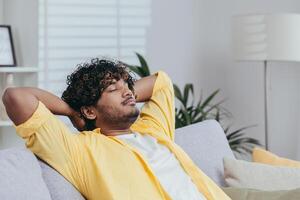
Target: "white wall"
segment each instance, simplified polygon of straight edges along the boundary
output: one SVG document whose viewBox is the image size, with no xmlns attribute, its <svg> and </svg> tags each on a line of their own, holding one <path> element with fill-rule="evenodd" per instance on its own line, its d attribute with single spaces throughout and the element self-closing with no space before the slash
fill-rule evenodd
<svg viewBox="0 0 300 200">
<path fill-rule="evenodd" d="M 295 12 L 300 14 L 300 3 L 296 0 L 275 1 L 271 0 L 246 0 L 242 1 L 232 0 L 225 1 L 209 0 L 165 1 L 153 0 L 152 9 L 152 25 L 148 37 L 148 56 L 152 69 L 162 68 L 168 72 L 175 82 L 181 85 L 188 82 L 194 82 L 196 90 L 203 89 L 205 95 L 220 87 L 222 92 L 221 97 L 228 99 L 225 105 L 234 117 L 234 127 L 238 128 L 242 126 L 257 124 L 257 127 L 248 130 L 249 136 L 260 139 L 264 144 L 263 63 L 252 63 L 248 62 L 238 63 L 232 59 L 231 50 L 231 15 L 257 12 L 270 13 Z M 300 118 L 300 109 L 298 105 L 300 94 L 300 63 L 269 63 L 271 80 L 269 113 L 270 117 L 270 149 L 274 152 L 293 159 L 300 159 L 300 148 L 298 144 L 300 140 L 300 128 L 299 124 Z"/>
<path fill-rule="evenodd" d="M 12 30 L 13 38 L 17 61 L 18 66 L 24 66 L 37 67 L 38 57 L 38 16 L 37 18 L 38 10 L 38 0 L 0 0 L 0 23 L 6 24 L 11 26 Z M 2 149 L 14 146 L 24 146 L 24 141 L 19 137 L 18 137 L 15 131 L 15 128 L 11 126 L 12 127 L 0 127 L 0 149 Z M 14 76 L 14 86 L 36 86 L 37 82 L 37 74 L 19 74 Z M 3 88 L 2 81 L 2 76 L 0 76 L 0 94 L 2 93 L 1 89 Z"/>
<path fill-rule="evenodd" d="M 4 13 L 3 4 L 3 0 L 0 0 L 0 24 L 3 24 L 3 11 Z"/>
<path fill-rule="evenodd" d="M 164 1 L 152 0 L 152 23 L 148 31 L 148 38 L 147 42 L 148 48 L 147 53 L 152 71 L 162 68 L 168 72 L 170 76 L 176 78 L 176 83 L 183 85 L 190 77 L 192 81 L 200 81 L 202 75 L 200 72 L 199 74 L 202 60 L 201 46 L 203 34 L 202 30 L 202 21 L 200 5 L 199 0 L 191 0 L 187 1 L 175 0 Z"/>
<path fill-rule="evenodd" d="M 34 67 L 37 65 L 38 61 L 38 4 L 38 0 L 4 0 L 4 23 L 11 25 L 12 29 L 13 36 L 15 49 L 17 58 L 17 63 L 18 65 Z"/>
</svg>

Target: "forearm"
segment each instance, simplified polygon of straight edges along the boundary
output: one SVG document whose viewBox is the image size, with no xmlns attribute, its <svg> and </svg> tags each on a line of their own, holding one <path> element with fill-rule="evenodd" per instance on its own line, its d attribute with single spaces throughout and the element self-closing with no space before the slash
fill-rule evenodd
<svg viewBox="0 0 300 200">
<path fill-rule="evenodd" d="M 74 110 L 66 103 L 58 97 L 51 93 L 44 90 L 38 88 L 28 87 L 18 87 L 14 88 L 9 88 L 5 91 L 2 99 L 7 111 L 8 115 L 15 124 L 19 124 L 29 118 L 35 110 L 37 106 L 39 101 L 43 102 L 45 105 L 53 114 L 69 116 L 73 114 Z"/>
<path fill-rule="evenodd" d="M 26 87 L 16 88 L 21 90 L 19 91 L 29 95 L 33 95 L 35 96 L 37 100 L 41 101 L 53 114 L 60 115 L 70 116 L 73 112 L 73 109 L 65 102 L 57 96 L 45 90 L 39 89 L 40 88 Z"/>
<path fill-rule="evenodd" d="M 145 77 L 142 78 L 135 82 L 134 88 L 136 96 L 137 96 L 136 99 L 137 102 L 143 102 L 147 101 L 151 98 L 153 90 L 157 76 L 155 74 Z"/>
</svg>

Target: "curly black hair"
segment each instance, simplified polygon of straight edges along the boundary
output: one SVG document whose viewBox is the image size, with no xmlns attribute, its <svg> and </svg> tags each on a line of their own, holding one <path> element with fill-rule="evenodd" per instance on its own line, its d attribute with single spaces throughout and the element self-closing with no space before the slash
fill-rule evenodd
<svg viewBox="0 0 300 200">
<path fill-rule="evenodd" d="M 83 63 L 76 66 L 77 68 L 72 74 L 67 76 L 67 88 L 63 93 L 61 98 L 72 108 L 76 111 L 79 112 L 85 121 L 85 130 L 93 130 L 96 128 L 95 124 L 95 120 L 84 118 L 80 110 L 81 106 L 95 106 L 97 102 L 101 96 L 104 89 L 108 87 L 112 83 L 113 79 L 119 80 L 122 79 L 127 82 L 130 90 L 134 92 L 134 88 L 133 88 L 135 80 L 131 75 L 127 68 L 126 64 L 119 61 L 114 61 L 106 59 L 93 58 L 90 62 Z"/>
</svg>

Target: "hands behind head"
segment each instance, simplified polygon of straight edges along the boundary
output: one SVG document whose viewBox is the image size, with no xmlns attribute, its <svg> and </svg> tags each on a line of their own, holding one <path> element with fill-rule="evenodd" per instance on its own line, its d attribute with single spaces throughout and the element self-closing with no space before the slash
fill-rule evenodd
<svg viewBox="0 0 300 200">
<path fill-rule="evenodd" d="M 82 114 L 76 111 L 75 111 L 71 114 L 73 115 L 68 116 L 74 127 L 79 131 L 84 131 L 85 125 L 85 121 L 82 115 L 80 115 Z"/>
</svg>

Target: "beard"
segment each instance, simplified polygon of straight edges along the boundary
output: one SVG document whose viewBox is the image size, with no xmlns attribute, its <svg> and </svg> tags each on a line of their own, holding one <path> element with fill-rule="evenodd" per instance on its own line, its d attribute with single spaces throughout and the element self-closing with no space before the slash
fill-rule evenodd
<svg viewBox="0 0 300 200">
<path fill-rule="evenodd" d="M 138 117 L 140 113 L 140 110 L 135 106 L 133 106 L 129 108 L 123 109 L 111 106 L 101 106 L 101 107 L 99 110 L 99 111 L 103 117 L 102 118 L 105 123 L 118 126 L 129 126 L 135 122 Z"/>
</svg>

